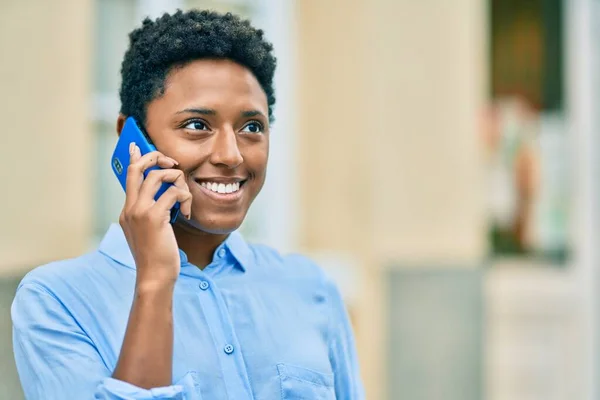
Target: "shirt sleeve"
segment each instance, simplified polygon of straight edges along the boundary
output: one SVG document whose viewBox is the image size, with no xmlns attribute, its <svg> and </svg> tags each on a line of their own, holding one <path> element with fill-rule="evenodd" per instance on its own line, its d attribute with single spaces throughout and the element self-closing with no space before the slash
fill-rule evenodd
<svg viewBox="0 0 600 400">
<path fill-rule="evenodd" d="M 13 326 L 13 343 L 15 360 L 25 397 L 29 400 L 49 400 L 70 398 L 74 399 L 133 400 L 165 399 L 173 400 L 194 399 L 194 395 L 186 396 L 186 385 L 175 385 L 147 390 L 110 377 L 112 373 L 104 363 L 94 344 L 59 299 L 43 287 L 35 283 L 24 283 L 18 289 L 11 310 Z"/>
<path fill-rule="evenodd" d="M 355 400 L 360 400 L 365 399 L 364 389 L 361 378 L 354 337 L 348 313 L 340 293 L 336 285 L 330 282 L 332 313 L 330 319 L 329 354 L 334 373 L 335 383 L 334 381 L 336 397 L 340 399 Z"/>
</svg>

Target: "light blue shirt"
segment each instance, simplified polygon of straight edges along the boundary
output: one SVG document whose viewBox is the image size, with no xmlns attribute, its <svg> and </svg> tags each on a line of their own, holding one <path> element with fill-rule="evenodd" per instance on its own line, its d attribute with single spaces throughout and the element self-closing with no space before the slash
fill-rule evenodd
<svg viewBox="0 0 600 400">
<path fill-rule="evenodd" d="M 187 256 L 181 251 L 181 272 L 175 287 L 173 305 L 174 331 L 173 385 L 147 390 L 110 378 L 118 360 L 132 302 L 135 282 L 135 264 L 121 228 L 113 224 L 97 250 L 78 258 L 51 263 L 33 270 L 20 283 L 12 307 L 14 353 L 21 382 L 27 399 L 137 399 L 219 400 L 224 399 L 332 399 L 351 400 L 364 398 L 352 332 L 344 305 L 336 287 L 317 266 L 302 256 L 281 256 L 271 248 L 247 244 L 238 233 L 233 233 L 215 251 L 212 263 L 203 270 L 187 262 Z"/>
</svg>

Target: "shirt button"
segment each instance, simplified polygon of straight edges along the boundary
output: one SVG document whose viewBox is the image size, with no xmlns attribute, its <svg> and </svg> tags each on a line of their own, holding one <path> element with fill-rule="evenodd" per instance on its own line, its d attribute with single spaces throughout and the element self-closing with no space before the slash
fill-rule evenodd
<svg viewBox="0 0 600 400">
<path fill-rule="evenodd" d="M 223 248 L 221 248 L 218 252 L 218 256 L 221 258 L 225 257 L 226 253 L 226 250 Z"/>
<path fill-rule="evenodd" d="M 224 352 L 227 354 L 232 354 L 234 350 L 234 347 L 232 345 L 228 344 L 224 347 Z"/>
<path fill-rule="evenodd" d="M 202 290 L 207 290 L 209 287 L 209 283 L 206 281 L 202 281 L 199 286 Z"/>
</svg>

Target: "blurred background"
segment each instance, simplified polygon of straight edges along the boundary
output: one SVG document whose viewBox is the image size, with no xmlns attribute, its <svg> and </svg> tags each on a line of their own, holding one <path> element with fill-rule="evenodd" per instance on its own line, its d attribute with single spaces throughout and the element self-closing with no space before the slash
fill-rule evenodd
<svg viewBox="0 0 600 400">
<path fill-rule="evenodd" d="M 124 197 L 108 163 L 115 139 L 120 63 L 127 44 L 127 34 L 146 17 L 177 9 L 206 8 L 237 13 L 252 19 L 274 43 L 278 59 L 276 121 L 273 128 L 268 182 L 242 228 L 248 240 L 267 243 L 285 252 L 300 251 L 314 258 L 338 281 L 352 317 L 368 399 L 445 400 L 583 400 L 600 398 L 600 289 L 598 240 L 600 227 L 600 0 L 350 0 L 0 0 L 0 351 L 0 398 L 22 399 L 12 354 L 9 308 L 18 281 L 31 268 L 53 260 L 79 255 L 94 248 L 110 223 L 117 220 Z"/>
</svg>

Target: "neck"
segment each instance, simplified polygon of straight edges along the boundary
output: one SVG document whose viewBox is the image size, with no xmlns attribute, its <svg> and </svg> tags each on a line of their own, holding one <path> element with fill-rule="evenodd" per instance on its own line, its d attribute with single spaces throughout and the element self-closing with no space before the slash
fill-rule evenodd
<svg viewBox="0 0 600 400">
<path fill-rule="evenodd" d="M 188 262 L 202 269 L 203 269 L 212 262 L 214 252 L 218 246 L 226 240 L 229 234 L 211 234 L 180 224 L 175 224 L 173 227 L 177 243 L 180 249 L 184 251 L 188 258 Z"/>
</svg>

